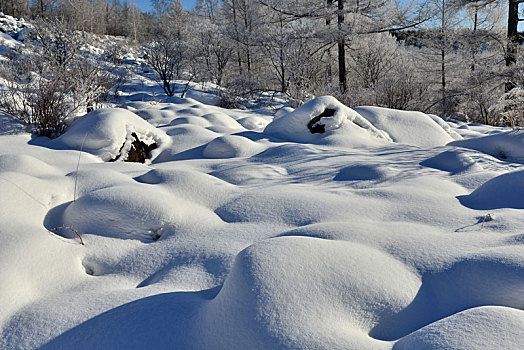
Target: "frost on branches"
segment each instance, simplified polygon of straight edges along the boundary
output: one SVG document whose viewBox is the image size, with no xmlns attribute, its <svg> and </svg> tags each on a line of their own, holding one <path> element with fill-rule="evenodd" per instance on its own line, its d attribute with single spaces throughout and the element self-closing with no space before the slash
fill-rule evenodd
<svg viewBox="0 0 524 350">
<path fill-rule="evenodd" d="M 502 95 L 497 103 L 490 107 L 489 111 L 494 125 L 505 126 L 510 126 L 513 128 L 524 125 L 524 88 L 517 87 Z"/>
</svg>

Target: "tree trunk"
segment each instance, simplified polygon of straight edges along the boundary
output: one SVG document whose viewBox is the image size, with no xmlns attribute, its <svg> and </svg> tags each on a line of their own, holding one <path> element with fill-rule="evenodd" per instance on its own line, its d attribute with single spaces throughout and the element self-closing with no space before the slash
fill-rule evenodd
<svg viewBox="0 0 524 350">
<path fill-rule="evenodd" d="M 235 37 L 237 54 L 237 60 L 239 72 L 239 76 L 241 76 L 243 72 L 242 69 L 242 64 L 240 48 L 240 37 L 238 27 L 237 11 L 236 9 L 237 5 L 236 4 L 236 0 L 233 0 L 232 2 L 233 20 L 235 33 Z"/>
<path fill-rule="evenodd" d="M 287 93 L 286 74 L 286 58 L 284 48 L 282 44 L 280 44 L 279 47 L 279 59 L 281 74 L 281 90 L 283 93 Z M 280 32 L 279 34 L 282 39 L 284 36 L 284 19 L 282 15 L 279 16 Z"/>
<path fill-rule="evenodd" d="M 338 0 L 338 16 L 337 14 L 338 22 L 339 35 L 338 42 L 338 57 L 339 79 L 339 86 L 341 93 L 347 93 L 347 78 L 345 56 L 345 40 L 344 35 L 342 30 L 342 26 L 344 22 L 344 0 Z"/>
<path fill-rule="evenodd" d="M 472 53 L 472 58 L 471 71 L 475 71 L 476 65 L 476 60 L 477 42 L 475 41 L 473 42 Z M 474 19 L 473 30 L 473 35 L 475 36 L 477 31 L 478 23 L 478 5 L 475 5 Z"/>
<path fill-rule="evenodd" d="M 441 26 L 440 30 L 441 34 L 441 83 L 442 109 L 442 114 L 444 115 L 446 111 L 446 60 L 445 62 L 446 54 L 446 47 L 447 43 L 446 30 L 446 15 L 445 0 L 442 0 L 441 5 L 442 5 L 441 12 Z"/>
<path fill-rule="evenodd" d="M 442 103 L 445 104 L 446 96 L 446 73 L 445 54 L 445 49 L 441 49 L 441 81 L 442 99 Z"/>
<path fill-rule="evenodd" d="M 506 53 L 505 58 L 506 66 L 510 66 L 516 63 L 516 57 L 518 41 L 518 30 L 517 30 L 519 18 L 518 17 L 518 8 L 521 1 L 515 0 L 510 0 L 508 8 L 508 29 L 507 36 L 508 40 Z M 505 85 L 506 93 L 515 87 L 514 82 L 508 81 Z"/>
<path fill-rule="evenodd" d="M 248 21 L 247 15 L 247 10 L 246 8 L 246 12 L 244 15 L 244 23 L 245 29 L 248 33 L 248 39 L 250 42 L 245 44 L 246 48 L 246 53 L 247 67 L 249 80 L 251 80 L 251 58 L 250 47 L 251 41 L 250 41 L 252 29 Z"/>
<path fill-rule="evenodd" d="M 332 74 L 332 70 L 331 65 L 332 59 L 331 48 L 328 48 L 327 54 L 328 56 L 327 75 L 329 82 L 331 81 Z M 330 25 L 331 27 L 331 18 L 329 14 L 330 12 L 330 8 L 331 8 L 333 4 L 333 0 L 327 0 L 328 16 L 326 19 L 326 24 L 328 32 L 329 30 Z"/>
</svg>

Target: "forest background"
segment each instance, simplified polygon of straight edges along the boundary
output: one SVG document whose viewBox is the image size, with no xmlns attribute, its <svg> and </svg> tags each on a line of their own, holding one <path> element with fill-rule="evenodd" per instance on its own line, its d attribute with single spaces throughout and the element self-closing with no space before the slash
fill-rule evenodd
<svg viewBox="0 0 524 350">
<path fill-rule="evenodd" d="M 221 106 L 238 108 L 242 100 L 263 93 L 282 93 L 298 106 L 315 96 L 332 95 L 348 106 L 372 105 L 405 110 L 416 110 L 467 121 L 516 127 L 523 124 L 524 76 L 519 52 L 520 36 L 514 35 L 508 39 L 508 7 L 515 6 L 518 13 L 518 2 L 483 0 L 430 0 L 426 1 L 352 0 L 199 0 L 182 4 L 179 0 L 153 0 L 149 11 L 146 4 L 116 0 L 0 0 L 0 11 L 7 15 L 30 20 L 39 28 L 62 28 L 63 36 L 67 33 L 86 33 L 127 38 L 124 44 L 140 50 L 157 73 L 167 95 L 173 95 L 170 86 L 174 80 L 201 81 L 211 82 L 220 86 Z M 125 48 L 112 47 L 117 57 Z M 88 110 L 95 105 L 87 99 Z M 49 33 L 40 37 L 50 38 Z"/>
</svg>

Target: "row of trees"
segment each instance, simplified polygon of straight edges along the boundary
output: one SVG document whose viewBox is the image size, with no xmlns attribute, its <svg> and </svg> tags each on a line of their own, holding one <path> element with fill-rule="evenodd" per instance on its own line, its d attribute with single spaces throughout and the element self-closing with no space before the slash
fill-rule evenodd
<svg viewBox="0 0 524 350">
<path fill-rule="evenodd" d="M 0 10 L 21 16 L 24 10 L 33 17 L 60 18 L 75 25 L 76 30 L 96 33 L 128 36 L 145 48 L 150 65 L 157 71 L 167 95 L 174 94 L 173 80 L 179 79 L 211 81 L 223 87 L 222 97 L 225 105 L 234 105 L 237 99 L 268 91 L 280 92 L 288 95 L 299 104 L 314 95 L 332 94 L 349 105 L 369 104 L 401 109 L 415 109 L 447 116 L 460 116 L 491 124 L 500 123 L 500 116 L 492 107 L 509 95 L 502 97 L 508 88 L 524 86 L 524 74 L 519 61 L 515 35 L 508 43 L 505 24 L 507 4 L 493 0 L 433 0 L 398 3 L 392 0 L 198 0 L 195 9 L 188 13 L 178 0 L 152 0 L 153 11 L 147 14 L 141 13 L 132 2 L 96 0 L 0 0 Z"/>
<path fill-rule="evenodd" d="M 105 34 L 121 36 L 127 36 L 136 40 L 142 40 L 147 37 L 152 21 L 152 16 L 141 11 L 133 1 L 107 0 L 0 0 L 0 11 L 16 18 L 24 18 L 29 20 L 44 19 L 50 20 L 55 19 L 60 19 L 72 25 L 75 29 L 97 34 Z"/>
<path fill-rule="evenodd" d="M 299 103 L 313 95 L 332 94 L 349 105 L 372 104 L 401 109 L 415 109 L 447 116 L 466 117 L 486 123 L 497 124 L 501 117 L 489 109 L 501 98 L 509 84 L 516 87 L 523 86 L 522 69 L 517 59 L 507 66 L 508 50 L 511 46 L 506 37 L 505 15 L 506 5 L 492 0 L 432 0 L 422 3 L 398 3 L 386 0 L 359 1 L 350 0 L 199 0 L 193 13 L 186 13 L 177 0 L 172 3 L 163 3 L 163 11 L 155 10 L 154 17 L 161 25 L 159 30 L 164 33 L 176 29 L 179 51 L 176 57 L 187 60 L 181 71 L 200 74 L 200 78 L 226 87 L 232 96 L 272 90 L 288 94 Z M 166 20 L 170 17 L 180 20 Z"/>
</svg>

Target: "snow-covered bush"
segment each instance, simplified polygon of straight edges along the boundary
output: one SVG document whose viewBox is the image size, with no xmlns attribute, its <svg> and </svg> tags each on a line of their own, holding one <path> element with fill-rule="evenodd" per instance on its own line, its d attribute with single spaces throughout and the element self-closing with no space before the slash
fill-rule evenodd
<svg viewBox="0 0 524 350">
<path fill-rule="evenodd" d="M 524 88 L 516 87 L 511 90 L 500 98 L 498 102 L 490 107 L 489 112 L 491 124 L 501 126 L 510 126 L 513 128 L 524 125 Z"/>
<path fill-rule="evenodd" d="M 65 129 L 69 119 L 85 111 L 90 111 L 100 106 L 101 102 L 105 101 L 109 92 L 123 77 L 121 72 L 111 63 L 100 59 L 99 55 L 88 50 L 88 44 L 84 37 L 60 20 L 40 21 L 34 28 L 31 41 L 23 51 L 15 51 L 3 62 L 0 71 L 4 89 L 0 90 L 0 110 L 9 114 L 33 126 L 36 134 L 48 136 L 59 136 Z"/>
<path fill-rule="evenodd" d="M 225 108 L 228 109 L 236 109 L 241 108 L 241 98 L 237 95 L 233 93 L 230 89 L 220 89 L 218 93 L 219 99 L 219 107 Z"/>
<path fill-rule="evenodd" d="M 266 126 L 264 133 L 271 135 L 283 140 L 295 142 L 302 142 L 306 143 L 347 145 L 364 144 L 369 145 L 392 140 L 386 132 L 378 129 L 364 117 L 352 109 L 344 105 L 335 98 L 331 96 L 322 96 L 314 99 L 306 103 L 292 112 L 288 113 L 272 122 Z"/>
<path fill-rule="evenodd" d="M 47 136 L 53 136 L 60 135 L 65 129 L 67 125 L 66 120 L 68 116 L 68 106 L 66 93 L 67 89 L 59 79 L 55 79 L 47 80 L 41 79 L 38 85 L 38 89 L 34 95 L 33 114 L 33 118 L 37 134 Z"/>
<path fill-rule="evenodd" d="M 375 86 L 382 78 L 386 77 L 399 58 L 400 47 L 393 36 L 388 33 L 379 33 L 370 35 L 362 35 L 357 42 L 353 45 L 353 49 L 348 52 L 352 62 L 349 66 L 353 73 L 352 75 L 358 85 L 367 88 Z"/>
<path fill-rule="evenodd" d="M 36 74 L 31 73 L 31 67 L 34 67 L 34 63 L 29 57 L 19 56 L 14 50 L 6 59 L 0 62 L 0 77 L 1 81 L 0 88 L 0 111 L 4 112 L 25 123 L 31 124 L 33 120 L 31 97 L 36 90 Z"/>
<path fill-rule="evenodd" d="M 133 150 L 137 151 L 137 143 L 144 143 L 146 156 L 150 156 L 150 151 L 159 148 L 154 155 L 156 157 L 162 148 L 170 144 L 171 140 L 163 131 L 154 127 L 146 121 L 137 115 L 127 110 L 116 108 L 102 108 L 87 114 L 77 119 L 69 129 L 65 133 L 54 141 L 69 148 L 80 149 L 98 156 L 105 161 L 124 161 L 130 157 Z"/>
</svg>

